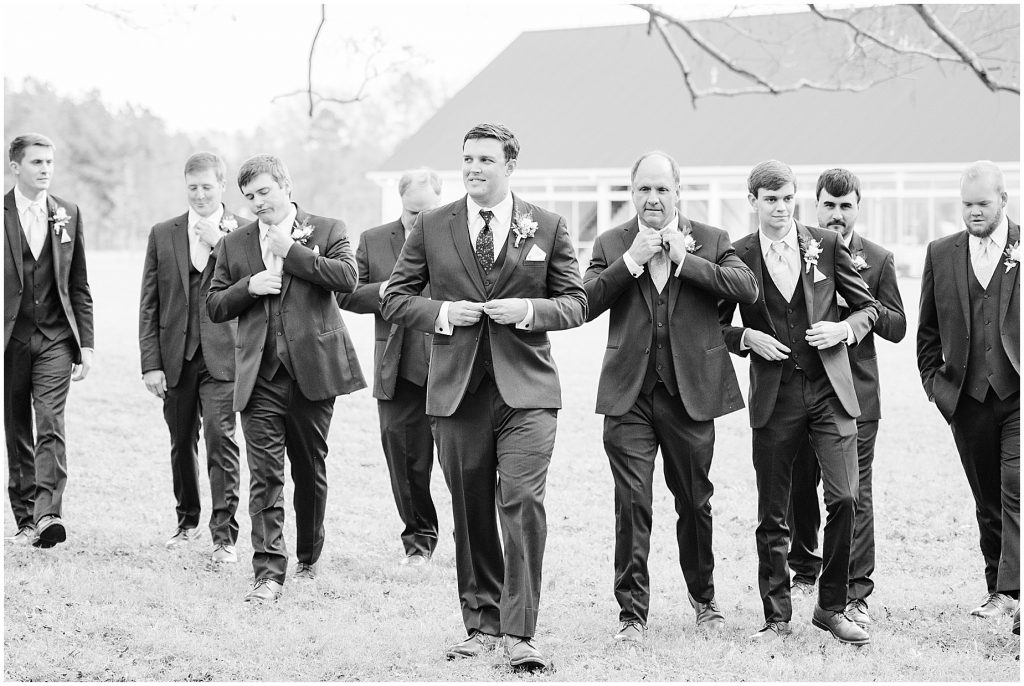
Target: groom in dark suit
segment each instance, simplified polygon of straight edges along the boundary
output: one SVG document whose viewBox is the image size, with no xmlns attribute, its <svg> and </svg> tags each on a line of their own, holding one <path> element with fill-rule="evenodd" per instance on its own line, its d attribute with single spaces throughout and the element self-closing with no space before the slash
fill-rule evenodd
<svg viewBox="0 0 1024 686">
<path fill-rule="evenodd" d="M 298 563 L 295 573 L 298 579 L 315 580 L 325 535 L 323 526 L 327 493 L 326 467 L 327 441 L 336 396 L 366 387 L 333 292 L 350 292 L 357 283 L 356 267 L 343 222 L 309 214 L 291 202 L 291 179 L 282 161 L 271 155 L 254 155 L 238 171 L 238 184 L 257 220 L 223 237 L 207 302 L 212 322 L 225 322 L 238 317 L 238 345 L 235 352 L 234 410 L 241 412 L 250 474 L 250 505 L 255 583 L 245 600 L 275 600 L 280 597 L 287 570 L 283 502 L 285 453 L 289 457 L 294 485 Z"/>
<path fill-rule="evenodd" d="M 926 393 L 950 426 L 975 501 L 988 595 L 970 614 L 988 619 L 1013 614 L 1013 631 L 1019 634 L 1020 438 L 1019 414 L 1020 362 L 1020 232 L 1018 224 L 1006 217 L 1007 192 L 1002 171 L 991 161 L 978 161 L 967 168 L 961 179 L 962 212 L 966 230 L 929 243 L 922 277 L 917 352 L 919 370 Z"/>
<path fill-rule="evenodd" d="M 5 241 L 4 272 L 4 421 L 9 474 L 8 492 L 18 531 L 9 541 L 14 544 L 48 548 L 67 540 L 62 514 L 62 500 L 67 478 L 64 411 L 71 381 L 85 380 L 92 364 L 94 343 L 93 306 L 87 273 L 82 220 L 77 205 L 48 193 L 54 168 L 54 143 L 46 137 L 35 133 L 18 136 L 11 142 L 8 159 L 17 184 L 4 197 Z"/>
<path fill-rule="evenodd" d="M 631 186 L 637 217 L 598 236 L 584 281 L 588 299 L 588 321 L 610 309 L 608 340 L 597 393 L 597 412 L 605 415 L 604 442 L 615 485 L 615 595 L 620 607 L 618 641 L 642 642 L 646 631 L 650 592 L 648 566 L 653 508 L 653 477 L 656 453 L 661 449 L 667 483 L 676 503 L 678 557 L 698 625 L 718 629 L 725 624 L 714 593 L 711 503 L 713 488 L 709 475 L 715 443 L 714 419 L 744 406 L 719 322 L 718 299 L 754 303 L 758 295 L 756 278 L 735 253 L 726 231 L 687 219 L 677 212 L 681 177 L 676 161 L 663 152 L 642 155 L 632 167 Z"/>
<path fill-rule="evenodd" d="M 755 166 L 748 178 L 748 199 L 759 219 L 759 230 L 734 242 L 737 255 L 751 268 L 759 282 L 761 297 L 752 305 L 740 305 L 743 327 L 727 326 L 726 340 L 732 353 L 750 356 L 749 414 L 753 433 L 753 456 L 758 492 L 758 522 L 756 537 L 759 562 L 758 579 L 766 623 L 751 639 L 769 640 L 791 633 L 790 577 L 787 562 L 789 531 L 786 522 L 794 460 L 809 436 L 821 469 L 828 515 L 824 533 L 824 564 L 812 623 L 846 643 L 867 644 L 870 635 L 845 615 L 851 543 L 856 505 L 857 466 L 856 419 L 860 412 L 847 349 L 868 334 L 877 316 L 875 304 L 838 232 L 801 225 L 793 219 L 797 179 L 789 167 L 773 159 Z M 735 306 L 724 300 L 722 325 L 730 325 Z M 851 314 L 842 318 L 839 313 L 839 296 L 845 301 Z"/>
<path fill-rule="evenodd" d="M 563 218 L 511 195 L 508 182 L 516 167 L 519 145 L 512 132 L 499 124 L 482 124 L 468 131 L 463 142 L 463 176 L 468 196 L 418 217 L 386 289 L 382 311 L 386 319 L 402 327 L 434 332 L 425 410 L 432 416 L 441 465 L 453 499 L 458 582 L 467 639 L 447 650 L 448 658 L 477 656 L 496 645 L 498 634 L 505 634 L 505 650 L 512 667 L 543 668 L 548 662 L 533 644 L 541 587 L 541 570 L 546 534 L 544 499 L 546 476 L 555 436 L 557 410 L 561 407 L 560 387 L 546 332 L 580 326 L 586 317 L 586 299 L 574 250 Z M 429 284 L 431 299 L 420 295 Z"/>
<path fill-rule="evenodd" d="M 222 203 L 226 171 L 224 162 L 214 153 L 201 152 L 188 157 L 184 174 L 189 211 L 154 226 L 150 232 L 142 277 L 139 318 L 139 340 L 143 381 L 150 392 L 163 400 L 164 417 L 170 431 L 172 482 L 176 503 L 177 529 L 165 545 L 169 548 L 181 547 L 196 538 L 201 507 L 199 490 L 198 449 L 199 427 L 203 428 L 212 504 L 209 526 L 213 543 L 212 560 L 218 563 L 235 562 L 238 527 L 235 517 L 239 496 L 239 447 L 235 440 L 236 416 L 232 406 L 236 320 L 216 325 L 210 321 L 205 303 L 216 261 L 217 247 L 223 236 L 238 227 L 239 221 Z"/>
</svg>

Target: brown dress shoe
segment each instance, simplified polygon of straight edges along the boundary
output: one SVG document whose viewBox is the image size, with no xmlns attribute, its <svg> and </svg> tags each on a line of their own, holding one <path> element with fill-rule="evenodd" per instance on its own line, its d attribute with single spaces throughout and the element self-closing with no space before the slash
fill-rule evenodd
<svg viewBox="0 0 1024 686">
<path fill-rule="evenodd" d="M 214 547 L 211 557 L 212 562 L 220 564 L 233 563 L 238 562 L 235 546 L 224 544 L 219 544 Z"/>
<path fill-rule="evenodd" d="M 814 583 L 801 580 L 794 580 L 791 585 L 791 596 L 812 596 L 816 595 L 816 587 Z"/>
<path fill-rule="evenodd" d="M 474 629 L 466 639 L 449 647 L 446 651 L 445 655 L 448 660 L 477 657 L 486 653 L 494 649 L 498 643 L 498 636 L 484 633 Z"/>
<path fill-rule="evenodd" d="M 862 599 L 855 599 L 849 601 L 846 606 L 845 611 L 847 618 L 859 625 L 865 627 L 874 623 L 868 612 L 868 607 L 866 601 Z"/>
<path fill-rule="evenodd" d="M 826 610 L 816 604 L 812 617 L 812 625 L 829 632 L 840 642 L 855 645 L 864 645 L 870 643 L 870 636 L 863 628 L 849 619 L 843 611 Z"/>
<path fill-rule="evenodd" d="M 165 547 L 169 549 L 177 548 L 197 539 L 199 535 L 197 528 L 188 529 L 179 527 L 175 532 L 165 543 Z"/>
<path fill-rule="evenodd" d="M 314 563 L 310 564 L 299 562 L 296 567 L 295 575 L 295 579 L 311 580 L 315 580 L 318 572 L 318 564 Z"/>
<path fill-rule="evenodd" d="M 706 603 L 702 603 L 695 600 L 692 595 L 688 593 L 687 596 L 690 603 L 696 613 L 696 625 L 711 629 L 720 629 L 724 628 L 725 620 L 724 615 L 720 612 L 715 598 L 713 597 Z"/>
<path fill-rule="evenodd" d="M 25 526 L 20 528 L 18 532 L 13 536 L 5 538 L 5 541 L 15 546 L 24 547 L 31 546 L 35 536 L 35 528 L 32 526 Z"/>
<path fill-rule="evenodd" d="M 401 566 L 420 567 L 425 566 L 429 563 L 429 558 L 421 554 L 412 554 L 401 559 L 399 563 Z"/>
<path fill-rule="evenodd" d="M 988 619 L 1005 615 L 1009 616 L 1013 614 L 1017 606 L 1017 601 L 1008 595 L 1000 593 L 989 593 L 981 605 L 971 611 L 971 615 Z"/>
<path fill-rule="evenodd" d="M 646 638 L 647 630 L 646 626 L 638 620 L 629 620 L 622 623 L 620 629 L 614 636 L 614 641 L 626 644 L 643 644 Z"/>
<path fill-rule="evenodd" d="M 767 621 L 758 631 L 748 637 L 752 642 L 766 642 L 786 637 L 793 634 L 788 622 Z"/>
<path fill-rule="evenodd" d="M 60 517 L 53 515 L 46 515 L 36 525 L 35 535 L 32 542 L 33 546 L 39 548 L 49 548 L 66 540 L 66 530 Z"/>
<path fill-rule="evenodd" d="M 283 588 L 282 584 L 271 579 L 259 579 L 254 584 L 252 589 L 245 594 L 244 599 L 246 602 L 259 601 L 276 601 L 281 597 Z"/>
<path fill-rule="evenodd" d="M 550 663 L 533 644 L 533 637 L 520 637 L 507 634 L 504 638 L 504 650 L 511 668 L 530 671 L 545 669 Z"/>
</svg>

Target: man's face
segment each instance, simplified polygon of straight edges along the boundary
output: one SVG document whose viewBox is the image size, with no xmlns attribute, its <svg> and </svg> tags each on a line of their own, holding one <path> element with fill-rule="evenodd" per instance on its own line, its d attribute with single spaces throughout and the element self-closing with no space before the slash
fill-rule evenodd
<svg viewBox="0 0 1024 686">
<path fill-rule="evenodd" d="M 1004 210 L 1007 200 L 1007 192 L 997 192 L 997 186 L 994 179 L 984 175 L 963 181 L 961 188 L 962 210 L 963 219 L 967 229 L 972 235 L 984 238 L 992 234 L 1002 220 Z"/>
<path fill-rule="evenodd" d="M 465 187 L 469 196 L 478 204 L 484 207 L 492 207 L 505 198 L 508 192 L 510 177 L 516 166 L 516 160 L 506 160 L 501 142 L 492 138 L 467 139 L 464 144 L 462 169 Z"/>
<path fill-rule="evenodd" d="M 189 206 L 202 217 L 208 217 L 220 207 L 225 189 L 225 182 L 218 180 L 214 169 L 203 169 L 185 175 L 186 190 Z"/>
<path fill-rule="evenodd" d="M 781 238 L 789 228 L 792 221 L 795 202 L 795 188 L 793 183 L 787 183 L 775 191 L 759 187 L 756 197 L 748 193 L 748 200 L 758 217 L 759 225 L 763 230 L 772 230 Z"/>
<path fill-rule="evenodd" d="M 54 149 L 47 146 L 31 145 L 24 149 L 22 158 L 20 162 L 10 161 L 10 167 L 20 190 L 28 197 L 33 198 L 39 193 L 48 189 L 51 183 L 54 163 Z"/>
<path fill-rule="evenodd" d="M 665 227 L 674 215 L 679 198 L 679 186 L 674 179 L 669 161 L 658 155 L 653 155 L 644 159 L 638 167 L 632 185 L 632 200 L 638 216 L 643 223 L 650 227 L 660 229 Z"/>
<path fill-rule="evenodd" d="M 409 187 L 401 198 L 403 207 L 401 220 L 407 234 L 412 230 L 415 219 L 421 212 L 436 208 L 439 204 L 440 198 L 429 184 Z"/>
<path fill-rule="evenodd" d="M 251 211 L 266 225 L 276 225 L 283 221 L 289 213 L 291 204 L 290 197 L 291 187 L 286 184 L 282 186 L 268 173 L 262 173 L 240 189 L 247 200 Z"/>
<path fill-rule="evenodd" d="M 853 229 L 859 214 L 859 203 L 856 192 L 851 192 L 845 195 L 837 197 L 830 194 L 824 187 L 820 193 L 816 204 L 818 226 L 835 230 L 840 232 L 844 239 L 848 238 Z"/>
</svg>

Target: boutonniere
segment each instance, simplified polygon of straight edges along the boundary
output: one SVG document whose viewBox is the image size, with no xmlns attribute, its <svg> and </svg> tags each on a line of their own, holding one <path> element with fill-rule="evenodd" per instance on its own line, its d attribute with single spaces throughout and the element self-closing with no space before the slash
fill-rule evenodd
<svg viewBox="0 0 1024 686">
<path fill-rule="evenodd" d="M 691 233 L 686 233 L 683 239 L 683 246 L 688 253 L 694 253 L 703 246 L 696 244 L 695 240 Z"/>
<path fill-rule="evenodd" d="M 1006 260 L 1004 261 L 1005 269 L 1007 273 L 1018 264 L 1020 256 L 1020 242 L 1019 240 L 1011 246 L 1008 246 L 1005 251 Z"/>
<path fill-rule="evenodd" d="M 853 265 L 857 271 L 862 271 L 868 268 L 869 266 L 865 259 L 862 251 L 858 251 L 853 257 L 852 261 Z"/>
<path fill-rule="evenodd" d="M 224 214 L 220 223 L 219 227 L 222 233 L 229 233 L 238 228 L 238 222 L 236 216 Z"/>
<path fill-rule="evenodd" d="M 816 267 L 819 257 L 822 252 L 820 242 L 811 238 L 806 238 L 800 237 L 799 242 L 800 246 L 804 254 L 805 269 L 805 273 L 809 273 L 812 267 Z"/>
<path fill-rule="evenodd" d="M 290 236 L 293 240 L 303 245 L 305 245 L 308 239 L 311 235 L 313 233 L 314 227 L 308 223 L 308 217 L 303 219 L 303 221 L 300 225 L 296 219 L 295 224 Z"/>
<path fill-rule="evenodd" d="M 536 222 L 533 218 L 531 212 L 522 213 L 517 211 L 514 215 L 514 224 L 512 229 L 516 237 L 513 247 L 518 248 L 522 240 L 532 238 L 535 234 L 538 227 Z"/>
<path fill-rule="evenodd" d="M 70 220 L 70 217 L 64 207 L 58 205 L 50 219 L 53 224 L 53 230 L 55 235 L 60 235 L 61 231 Z"/>
</svg>

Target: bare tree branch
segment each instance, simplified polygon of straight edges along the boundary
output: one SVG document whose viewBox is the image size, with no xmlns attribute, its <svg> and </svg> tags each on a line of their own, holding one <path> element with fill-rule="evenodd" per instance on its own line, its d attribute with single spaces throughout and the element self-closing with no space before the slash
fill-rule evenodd
<svg viewBox="0 0 1024 686">
<path fill-rule="evenodd" d="M 821 11 L 813 4 L 808 4 L 811 12 L 823 20 L 829 22 L 834 22 L 849 27 L 855 34 L 855 38 L 863 37 L 888 50 L 898 53 L 924 56 L 937 61 L 961 62 L 960 58 L 917 48 L 894 45 L 881 37 L 862 28 L 846 18 L 826 14 Z"/>
<path fill-rule="evenodd" d="M 996 92 L 1002 90 L 1020 95 L 1020 89 L 1016 86 L 998 83 L 991 75 L 978 56 L 950 30 L 944 25 L 932 11 L 922 4 L 911 5 L 925 23 L 942 41 L 948 45 L 991 91 Z"/>
<path fill-rule="evenodd" d="M 325 6 L 322 2 L 321 7 L 321 19 L 313 38 L 311 45 L 308 59 L 307 82 L 307 87 L 309 95 L 309 117 L 313 117 L 314 111 L 314 107 L 312 83 L 312 79 L 313 57 L 317 41 L 325 21 Z"/>
<path fill-rule="evenodd" d="M 102 14 L 106 14 L 131 29 L 138 29 L 142 28 L 131 16 L 129 12 L 124 12 L 108 8 L 96 3 L 86 3 L 86 7 Z"/>
<path fill-rule="evenodd" d="M 648 27 L 648 33 L 651 27 L 656 28 L 663 39 L 674 59 L 682 71 L 684 83 L 690 95 L 692 103 L 695 109 L 698 95 L 692 83 L 690 76 L 691 72 L 685 59 L 662 26 L 652 14 L 649 18 Z"/>
</svg>

